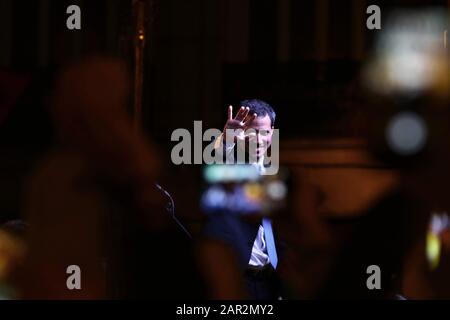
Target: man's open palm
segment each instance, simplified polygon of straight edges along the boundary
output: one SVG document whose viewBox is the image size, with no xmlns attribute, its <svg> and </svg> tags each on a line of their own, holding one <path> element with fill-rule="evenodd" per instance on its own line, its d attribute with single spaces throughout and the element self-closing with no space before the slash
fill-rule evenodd
<svg viewBox="0 0 450 320">
<path fill-rule="evenodd" d="M 257 113 L 249 114 L 249 107 L 241 107 L 238 111 L 235 117 L 233 119 L 233 107 L 230 105 L 228 109 L 228 114 L 227 121 L 224 128 L 224 132 L 226 137 L 226 129 L 237 130 L 243 130 L 236 135 L 236 139 L 245 139 L 244 131 L 249 128 L 252 121 L 257 117 Z"/>
</svg>

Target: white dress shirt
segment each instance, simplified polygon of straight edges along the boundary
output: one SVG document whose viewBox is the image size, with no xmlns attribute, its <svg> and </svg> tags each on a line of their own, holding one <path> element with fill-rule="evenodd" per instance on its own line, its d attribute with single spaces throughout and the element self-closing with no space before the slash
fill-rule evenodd
<svg viewBox="0 0 450 320">
<path fill-rule="evenodd" d="M 260 267 L 264 266 L 270 263 L 265 239 L 264 234 L 264 227 L 260 226 L 255 240 L 252 249 L 251 256 L 249 261 L 249 265 L 253 266 Z"/>
</svg>

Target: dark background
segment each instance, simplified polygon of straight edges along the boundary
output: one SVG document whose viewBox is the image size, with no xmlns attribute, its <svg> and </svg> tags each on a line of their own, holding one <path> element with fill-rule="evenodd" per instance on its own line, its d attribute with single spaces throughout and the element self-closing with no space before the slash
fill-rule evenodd
<svg viewBox="0 0 450 320">
<path fill-rule="evenodd" d="M 446 0 L 419 0 L 376 1 L 346 0 L 342 1 L 252 0 L 147 0 L 147 19 L 148 31 L 145 68 L 144 125 L 158 142 L 166 145 L 174 128 L 191 128 L 194 120 L 203 120 L 205 126 L 222 128 L 227 104 L 235 104 L 242 99 L 256 97 L 267 100 L 276 107 L 283 138 L 342 136 L 360 136 L 364 130 L 357 116 L 365 109 L 357 99 L 357 70 L 368 55 L 372 38 L 378 31 L 367 30 L 365 9 L 372 4 L 380 5 L 383 15 L 390 6 L 449 5 Z M 88 52 L 99 51 L 131 59 L 131 1 L 115 0 L 78 1 L 45 0 L 24 2 L 8 0 L 0 0 L 0 67 L 33 74 L 71 61 Z M 71 4 L 78 4 L 82 11 L 82 31 L 66 30 L 66 7 Z"/>
<path fill-rule="evenodd" d="M 361 68 L 370 57 L 372 42 L 380 31 L 366 29 L 366 8 L 373 3 L 381 7 L 381 25 L 386 14 L 392 6 L 405 8 L 437 5 L 449 8 L 450 1 L 444 0 L 206 0 L 146 0 L 147 7 L 146 18 L 147 32 L 144 71 L 143 114 L 142 124 L 151 140 L 157 144 L 164 167 L 161 184 L 172 194 L 176 204 L 177 214 L 194 234 L 204 218 L 199 213 L 198 200 L 201 190 L 200 166 L 174 166 L 170 160 L 171 134 L 176 128 L 185 128 L 192 132 L 194 120 L 203 120 L 203 128 L 223 128 L 228 104 L 238 107 L 239 100 L 254 98 L 267 100 L 277 111 L 276 127 L 280 129 L 281 143 L 280 156 L 281 164 L 289 168 L 294 188 L 290 188 L 290 199 L 297 204 L 290 213 L 296 216 L 308 211 L 302 205 L 312 203 L 314 218 L 328 226 L 334 249 L 354 244 L 359 251 L 349 250 L 341 269 L 337 269 L 336 283 L 330 285 L 337 297 L 341 297 L 341 288 L 348 288 L 344 274 L 355 271 L 347 268 L 353 259 L 372 259 L 371 252 L 364 246 L 369 243 L 381 257 L 399 236 L 396 227 L 409 226 L 410 222 L 391 218 L 388 214 L 410 208 L 397 202 L 374 206 L 399 184 L 398 172 L 374 159 L 368 147 L 369 102 L 363 91 L 359 75 Z M 23 188 L 41 156 L 53 145 L 55 136 L 47 108 L 54 82 L 55 71 L 92 53 L 100 53 L 123 58 L 133 71 L 133 25 L 131 0 L 36 0 L 30 1 L 0 0 L 0 223 L 19 218 L 23 204 Z M 81 7 L 82 30 L 67 30 L 66 25 L 66 8 L 73 3 Z M 308 280 L 315 281 L 328 255 L 316 265 L 311 262 Z M 313 187 L 314 194 L 297 187 L 306 181 Z M 360 231 L 356 238 L 349 237 L 356 228 Z M 430 190 L 447 190 L 445 185 Z M 447 173 L 443 165 L 439 173 Z M 390 230 L 384 229 L 387 220 Z M 363 228 L 358 229 L 362 217 Z"/>
<path fill-rule="evenodd" d="M 222 128 L 226 117 L 226 109 L 229 104 L 237 105 L 241 99 L 258 98 L 266 100 L 275 107 L 283 146 L 282 161 L 299 167 L 304 164 L 296 153 L 311 150 L 310 144 L 297 144 L 302 140 L 363 139 L 367 132 L 366 103 L 361 94 L 359 70 L 369 56 L 372 41 L 379 31 L 366 29 L 366 7 L 374 3 L 381 7 L 382 19 L 391 7 L 398 6 L 406 8 L 433 5 L 449 6 L 448 0 L 398 0 L 392 1 L 332 0 L 148 0 L 146 16 L 147 32 L 143 109 L 143 126 L 160 148 L 160 156 L 167 161 L 166 175 L 172 180 L 171 192 L 180 176 L 186 175 L 192 188 L 181 190 L 177 200 L 185 199 L 192 206 L 192 196 L 198 196 L 199 184 L 198 167 L 182 166 L 174 168 L 169 159 L 174 142 L 170 141 L 171 133 L 177 128 L 186 128 L 193 132 L 193 120 L 203 120 L 203 128 Z M 90 53 L 99 52 L 124 58 L 133 67 L 133 33 L 131 0 L 102 0 L 90 1 L 42 0 L 26 1 L 0 0 L 0 82 L 0 141 L 2 156 L 0 172 L 2 181 L 0 193 L 4 195 L 2 216 L 16 216 L 13 212 L 18 205 L 22 178 L 26 176 L 43 150 L 52 144 L 53 135 L 46 108 L 54 71 Z M 67 30 L 66 25 L 66 7 L 74 3 L 81 7 L 82 30 Z M 329 165 L 345 165 L 349 170 L 372 167 L 358 158 L 347 163 L 337 163 L 331 158 Z M 361 151 L 361 144 L 344 144 L 344 150 Z M 326 142 L 318 147 L 325 150 L 333 150 L 337 147 Z M 323 160 L 314 157 L 314 164 L 322 165 Z M 362 173 L 354 171 L 359 178 Z"/>
</svg>

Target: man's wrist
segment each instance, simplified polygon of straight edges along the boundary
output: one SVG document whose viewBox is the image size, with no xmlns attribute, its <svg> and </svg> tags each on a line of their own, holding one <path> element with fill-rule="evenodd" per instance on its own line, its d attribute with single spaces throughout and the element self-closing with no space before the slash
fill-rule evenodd
<svg viewBox="0 0 450 320">
<path fill-rule="evenodd" d="M 226 128 L 223 133 L 222 131 L 222 140 L 224 144 L 226 149 L 229 149 L 234 147 L 235 145 L 235 141 L 232 139 L 226 139 L 227 135 L 226 132 Z M 235 138 L 235 134 L 228 138 L 232 138 L 231 137 Z"/>
</svg>

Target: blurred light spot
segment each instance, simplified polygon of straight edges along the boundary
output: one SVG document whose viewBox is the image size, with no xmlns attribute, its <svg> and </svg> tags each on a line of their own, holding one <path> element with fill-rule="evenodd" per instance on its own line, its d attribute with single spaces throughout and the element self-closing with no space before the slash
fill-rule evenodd
<svg viewBox="0 0 450 320">
<path fill-rule="evenodd" d="M 426 255 L 429 265 L 432 270 L 438 267 L 441 253 L 441 234 L 450 227 L 450 223 L 449 218 L 447 212 L 438 213 L 433 211 L 431 218 L 427 234 L 426 243 Z"/>
<path fill-rule="evenodd" d="M 409 95 L 413 95 L 437 86 L 444 80 L 442 70 L 447 70 L 447 56 L 442 39 L 442 35 L 448 23 L 448 13 L 444 10 L 430 8 L 418 11 L 414 10 L 406 10 L 398 11 L 388 16 L 387 20 L 383 25 L 383 30 L 377 39 L 373 57 L 368 64 L 363 74 L 366 83 L 370 89 L 379 94 L 388 94 L 401 93 Z"/>
<path fill-rule="evenodd" d="M 209 165 L 205 167 L 204 172 L 204 176 L 205 180 L 209 183 L 228 182 L 238 182 L 247 180 L 254 181 L 260 178 L 259 172 L 255 166 L 247 165 L 225 165 L 220 164 L 216 165 Z"/>
<path fill-rule="evenodd" d="M 450 224 L 449 218 L 447 213 L 443 212 L 442 214 L 437 213 L 433 213 L 431 218 L 430 227 L 431 232 L 435 234 L 439 234 L 443 232 L 445 229 L 449 228 Z"/>
<path fill-rule="evenodd" d="M 284 199 L 287 193 L 287 188 L 282 182 L 278 181 L 272 181 L 274 182 L 270 182 L 267 187 L 267 192 L 272 199 L 277 200 L 279 200 Z"/>
<path fill-rule="evenodd" d="M 427 259 L 432 270 L 436 268 L 439 264 L 440 252 L 441 246 L 440 241 L 438 236 L 432 233 L 428 233 L 427 236 L 427 240 L 426 253 Z"/>
<path fill-rule="evenodd" d="M 217 208 L 217 207 L 221 208 L 225 207 L 227 203 L 227 199 L 225 191 L 222 188 L 218 187 L 212 187 L 208 189 L 204 195 L 202 200 L 202 204 L 207 208 Z"/>
<path fill-rule="evenodd" d="M 259 184 L 255 183 L 249 183 L 244 186 L 244 188 L 246 197 L 250 200 L 257 201 L 262 199 L 263 197 L 263 190 L 261 186 Z"/>
<path fill-rule="evenodd" d="M 394 116 L 390 121 L 386 129 L 386 137 L 389 147 L 396 153 L 403 156 L 413 155 L 422 150 L 427 140 L 427 127 L 423 119 L 415 113 L 407 111 L 406 112 L 402 112 Z"/>
</svg>

